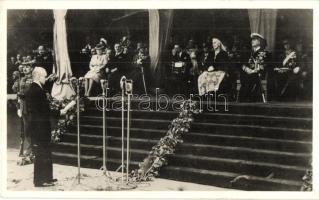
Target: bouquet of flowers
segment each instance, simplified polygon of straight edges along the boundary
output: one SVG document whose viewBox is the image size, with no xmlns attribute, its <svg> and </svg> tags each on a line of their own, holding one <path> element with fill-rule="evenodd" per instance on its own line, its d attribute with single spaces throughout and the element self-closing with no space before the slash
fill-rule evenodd
<svg viewBox="0 0 319 200">
<path fill-rule="evenodd" d="M 65 116 L 61 116 L 58 118 L 56 127 L 51 131 L 51 141 L 54 143 L 60 142 L 61 140 L 62 135 L 67 131 L 67 128 L 75 123 L 75 121 L 77 113 L 76 106 L 74 106 L 70 109 L 69 109 Z M 62 101 L 53 98 L 49 95 L 47 96 L 50 102 L 50 109 L 53 110 L 59 111 L 71 102 L 75 100 L 76 96 L 72 96 L 70 99 L 66 99 Z M 80 101 L 80 112 L 84 111 L 84 106 L 83 102 Z"/>
</svg>

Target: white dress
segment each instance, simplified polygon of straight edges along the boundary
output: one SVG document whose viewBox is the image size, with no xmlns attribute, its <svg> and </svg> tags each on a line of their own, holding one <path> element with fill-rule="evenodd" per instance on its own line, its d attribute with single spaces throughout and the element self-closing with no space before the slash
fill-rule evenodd
<svg viewBox="0 0 319 200">
<path fill-rule="evenodd" d="M 107 57 L 104 53 L 103 55 L 93 55 L 90 62 L 90 69 L 86 74 L 84 77 L 89 79 L 93 79 L 95 82 L 99 82 L 103 75 L 103 70 L 106 65 L 108 61 Z"/>
</svg>

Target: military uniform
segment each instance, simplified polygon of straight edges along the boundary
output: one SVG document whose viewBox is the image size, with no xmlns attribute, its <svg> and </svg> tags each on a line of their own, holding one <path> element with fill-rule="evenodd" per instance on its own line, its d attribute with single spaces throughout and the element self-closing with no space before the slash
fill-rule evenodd
<svg viewBox="0 0 319 200">
<path fill-rule="evenodd" d="M 33 80 L 31 74 L 30 74 L 23 77 L 19 80 L 18 78 L 11 89 L 18 94 L 18 102 L 17 107 L 21 112 L 22 116 L 20 117 L 21 121 L 20 147 L 19 154 L 21 157 L 22 155 L 27 156 L 32 156 L 33 152 L 32 154 L 31 136 L 29 128 L 28 109 L 26 106 L 25 99 L 25 95 L 29 88 Z M 27 143 L 24 142 L 26 141 Z"/>
<path fill-rule="evenodd" d="M 259 102 L 263 101 L 263 99 L 262 95 L 265 95 L 262 88 L 261 81 L 264 76 L 266 71 L 269 66 L 271 58 L 270 53 L 264 49 L 260 48 L 258 50 L 254 51 L 252 51 L 250 57 L 247 62 L 243 64 L 242 69 L 243 71 L 241 81 L 241 86 L 240 90 L 239 99 L 242 102 Z"/>
</svg>

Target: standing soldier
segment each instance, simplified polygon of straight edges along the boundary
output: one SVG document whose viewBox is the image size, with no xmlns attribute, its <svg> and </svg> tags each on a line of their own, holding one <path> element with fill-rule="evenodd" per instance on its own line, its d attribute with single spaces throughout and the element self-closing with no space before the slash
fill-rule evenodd
<svg viewBox="0 0 319 200">
<path fill-rule="evenodd" d="M 268 51 L 265 50 L 266 45 L 266 41 L 263 36 L 257 33 L 251 33 L 251 41 L 252 49 L 249 61 L 242 65 L 243 75 L 244 77 L 242 78 L 241 87 L 240 91 L 239 98 L 241 102 L 262 102 L 260 101 L 266 102 L 265 92 L 264 92 L 261 81 L 265 74 L 265 72 L 269 66 L 270 55 Z"/>
<path fill-rule="evenodd" d="M 32 69 L 31 65 L 25 65 L 23 71 L 23 72 L 25 76 L 21 78 L 17 79 L 12 88 L 15 93 L 16 91 L 18 98 L 18 115 L 21 119 L 21 128 L 20 141 L 20 145 L 19 156 L 24 157 L 28 160 L 32 162 L 33 158 L 30 130 L 29 132 L 28 127 L 28 114 L 27 109 L 25 103 L 25 94 L 26 92 L 29 88 L 32 82 Z"/>
</svg>

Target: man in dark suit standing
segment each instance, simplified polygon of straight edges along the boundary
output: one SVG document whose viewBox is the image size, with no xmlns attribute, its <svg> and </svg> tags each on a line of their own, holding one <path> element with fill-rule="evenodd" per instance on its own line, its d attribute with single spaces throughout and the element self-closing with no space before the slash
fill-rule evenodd
<svg viewBox="0 0 319 200">
<path fill-rule="evenodd" d="M 50 110 L 49 102 L 46 96 L 45 90 L 43 89 L 46 79 L 47 74 L 45 69 L 41 67 L 35 67 L 32 74 L 33 81 L 29 89 L 26 94 L 26 107 L 28 110 L 29 115 L 28 118 L 29 126 L 31 133 L 31 142 L 33 147 L 33 151 L 35 156 L 34 165 L 34 185 L 37 187 L 50 186 L 57 180 L 53 178 L 53 174 L 51 152 L 51 144 L 50 146 L 51 138 L 50 115 L 62 115 L 66 113 L 66 111 L 62 109 L 60 112 Z"/>
</svg>

